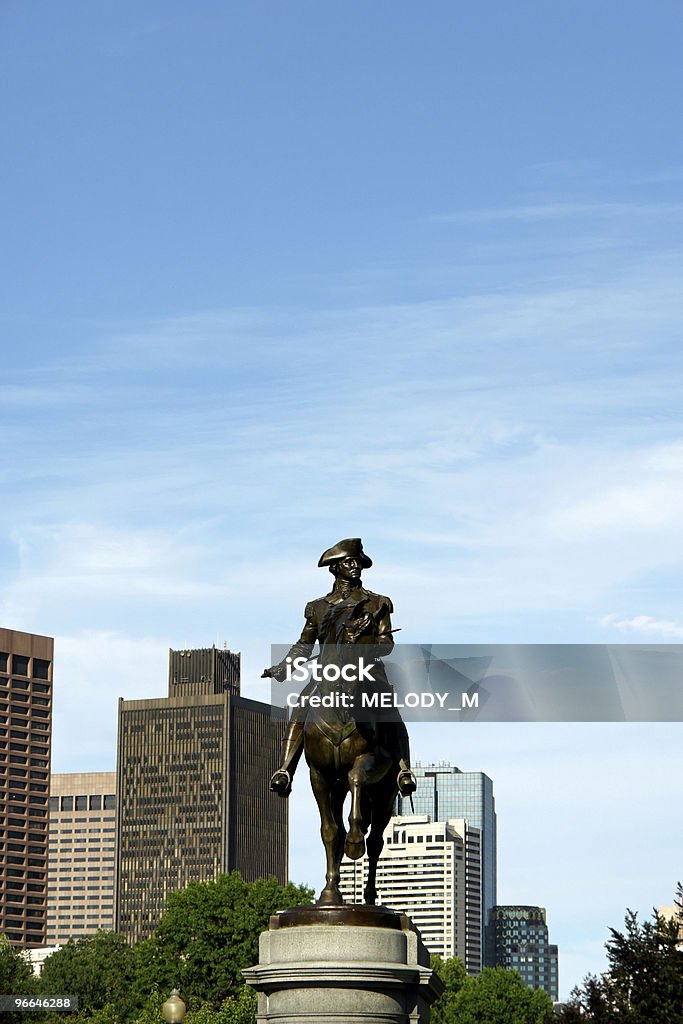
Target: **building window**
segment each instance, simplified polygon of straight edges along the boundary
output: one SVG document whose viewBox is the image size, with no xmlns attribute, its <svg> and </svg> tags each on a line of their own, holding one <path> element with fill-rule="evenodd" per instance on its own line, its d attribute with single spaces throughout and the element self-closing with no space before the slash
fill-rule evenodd
<svg viewBox="0 0 683 1024">
<path fill-rule="evenodd" d="M 113 810 L 116 808 L 116 804 L 115 795 L 104 795 L 104 810 Z"/>
<path fill-rule="evenodd" d="M 49 674 L 50 662 L 42 659 L 34 658 L 33 661 L 33 677 L 38 679 L 47 680 L 49 679 Z"/>
<path fill-rule="evenodd" d="M 88 809 L 87 804 L 87 796 L 82 796 L 80 795 L 75 797 L 75 811 L 83 811 Z"/>
<path fill-rule="evenodd" d="M 12 656 L 12 673 L 21 676 L 28 676 L 28 670 L 29 660 L 27 656 L 17 655 L 16 654 Z"/>
<path fill-rule="evenodd" d="M 73 811 L 73 796 L 65 796 L 61 798 L 61 811 Z"/>
<path fill-rule="evenodd" d="M 94 795 L 90 797 L 90 810 L 101 810 L 101 805 L 102 799 L 100 795 Z"/>
</svg>

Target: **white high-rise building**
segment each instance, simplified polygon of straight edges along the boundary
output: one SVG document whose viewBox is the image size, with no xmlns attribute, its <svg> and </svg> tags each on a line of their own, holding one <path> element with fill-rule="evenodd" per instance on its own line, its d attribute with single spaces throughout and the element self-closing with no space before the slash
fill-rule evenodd
<svg viewBox="0 0 683 1024">
<path fill-rule="evenodd" d="M 376 885 L 380 902 L 394 910 L 406 913 L 418 928 L 429 951 L 444 958 L 461 957 L 470 974 L 476 974 L 482 969 L 482 830 L 470 825 L 464 817 L 435 823 L 426 814 L 392 818 L 384 833 L 385 845 L 378 865 Z M 340 889 L 347 901 L 362 902 L 367 873 L 367 855 L 358 861 L 342 860 Z"/>
<path fill-rule="evenodd" d="M 495 803 L 492 780 L 483 772 L 463 772 L 454 765 L 443 762 L 439 764 L 422 764 L 418 762 L 412 767 L 418 784 L 412 803 L 409 799 L 397 797 L 395 811 L 396 815 L 405 816 L 414 813 L 420 815 L 427 814 L 432 821 L 446 821 L 456 818 L 465 818 L 469 825 L 481 829 L 482 863 L 482 961 L 484 966 L 496 966 L 495 927 L 491 919 L 491 912 L 497 904 L 497 835 Z"/>
</svg>

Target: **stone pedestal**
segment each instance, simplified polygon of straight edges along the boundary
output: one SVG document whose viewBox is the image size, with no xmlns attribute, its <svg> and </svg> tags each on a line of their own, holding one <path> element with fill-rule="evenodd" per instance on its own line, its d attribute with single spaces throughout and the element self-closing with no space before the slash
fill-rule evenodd
<svg viewBox="0 0 683 1024">
<path fill-rule="evenodd" d="M 261 1024 L 428 1024 L 429 1006 L 443 990 L 442 982 L 429 969 L 429 955 L 417 931 L 408 918 L 382 907 L 358 906 L 326 907 L 302 906 L 271 916 L 269 930 L 260 935 L 259 965 L 244 971 L 245 980 L 258 992 L 257 1021 Z"/>
</svg>

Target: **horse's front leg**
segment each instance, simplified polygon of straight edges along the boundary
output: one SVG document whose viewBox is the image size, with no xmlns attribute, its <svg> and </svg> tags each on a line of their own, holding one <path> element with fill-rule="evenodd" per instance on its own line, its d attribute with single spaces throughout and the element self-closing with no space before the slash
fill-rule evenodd
<svg viewBox="0 0 683 1024">
<path fill-rule="evenodd" d="M 310 775 L 312 788 L 319 810 L 321 821 L 321 835 L 326 854 L 326 884 L 317 901 L 318 905 L 340 905 L 345 903 L 339 888 L 341 852 L 340 831 L 335 811 L 333 794 L 329 783 L 318 769 L 310 766 Z"/>
<path fill-rule="evenodd" d="M 351 794 L 351 805 L 349 817 L 349 829 L 346 840 L 345 847 L 346 855 L 353 860 L 361 858 L 365 851 L 365 841 L 362 826 L 362 819 L 361 800 L 363 788 L 367 783 L 375 765 L 374 755 L 367 753 L 357 758 L 348 774 L 348 781 Z"/>
<path fill-rule="evenodd" d="M 366 884 L 364 890 L 364 899 L 366 904 L 375 905 L 377 900 L 376 876 L 378 861 L 384 845 L 384 840 L 383 833 L 373 826 L 367 839 L 368 867 L 368 872 Z"/>
<path fill-rule="evenodd" d="M 393 765 L 383 779 L 374 795 L 371 817 L 371 828 L 367 839 L 368 869 L 367 881 L 364 891 L 364 897 L 366 904 L 375 905 L 377 901 L 376 876 L 378 861 L 384 846 L 384 832 L 390 820 L 393 810 L 396 793 L 395 778 Z"/>
</svg>

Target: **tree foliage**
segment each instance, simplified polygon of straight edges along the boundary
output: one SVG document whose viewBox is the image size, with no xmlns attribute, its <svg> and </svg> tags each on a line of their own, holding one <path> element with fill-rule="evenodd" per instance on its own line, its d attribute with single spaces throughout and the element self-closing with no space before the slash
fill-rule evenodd
<svg viewBox="0 0 683 1024">
<path fill-rule="evenodd" d="M 666 920 L 654 912 L 652 920 L 640 924 L 636 913 L 627 910 L 624 931 L 610 929 L 611 937 L 606 944 L 608 971 L 601 977 L 589 976 L 573 991 L 569 1002 L 562 1015 L 565 1024 L 581 1021 L 590 1024 L 683 1024 L 683 944 L 680 937 L 683 926 L 683 890 L 679 883 L 677 901 L 678 913 L 674 920 Z"/>
<path fill-rule="evenodd" d="M 554 1019 L 553 1005 L 549 996 L 541 990 L 534 990 L 526 986 L 516 971 L 500 968 L 485 968 L 475 977 L 470 977 L 461 961 L 457 959 L 442 961 L 438 958 L 433 958 L 432 966 L 446 986 L 446 990 L 432 1008 L 432 1024 L 544 1024 Z"/>
<path fill-rule="evenodd" d="M 134 1010 L 133 986 L 135 975 L 135 959 L 133 951 L 123 938 L 113 932 L 100 930 L 92 935 L 68 942 L 45 960 L 39 983 L 40 992 L 46 995 L 64 994 L 79 996 L 79 1015 L 90 1017 L 96 1014 L 103 1024 L 112 1014 L 123 1020 Z"/>
<path fill-rule="evenodd" d="M 541 1024 L 554 1020 L 553 1002 L 545 991 L 530 989 L 515 970 L 498 967 L 485 969 L 460 990 L 454 1004 L 455 1020 L 460 1024 L 478 1024 L 484 1020 L 487 1024 Z"/>
<path fill-rule="evenodd" d="M 435 955 L 431 959 L 431 967 L 445 985 L 445 991 L 432 1007 L 431 1016 L 431 1024 L 448 1024 L 455 1019 L 453 1015 L 453 1009 L 458 994 L 462 987 L 468 983 L 469 976 L 462 960 L 458 958 L 443 959 Z"/>
<path fill-rule="evenodd" d="M 7 937 L 0 933 L 0 993 L 7 994 L 32 994 L 35 987 L 35 977 L 31 966 L 21 950 L 11 944 Z"/>
<path fill-rule="evenodd" d="M 36 980 L 31 966 L 21 950 L 11 944 L 7 937 L 0 934 L 0 993 L 4 994 L 25 995 L 32 995 L 36 990 Z M 6 1011 L 1 1019 L 8 1024 L 25 1020 L 26 1014 Z"/>
<path fill-rule="evenodd" d="M 256 1024 L 257 995 L 253 989 L 243 985 L 242 989 L 235 997 L 231 997 L 224 1001 L 217 1010 L 206 1003 L 196 1011 L 188 1013 L 184 1024 Z"/>
</svg>

